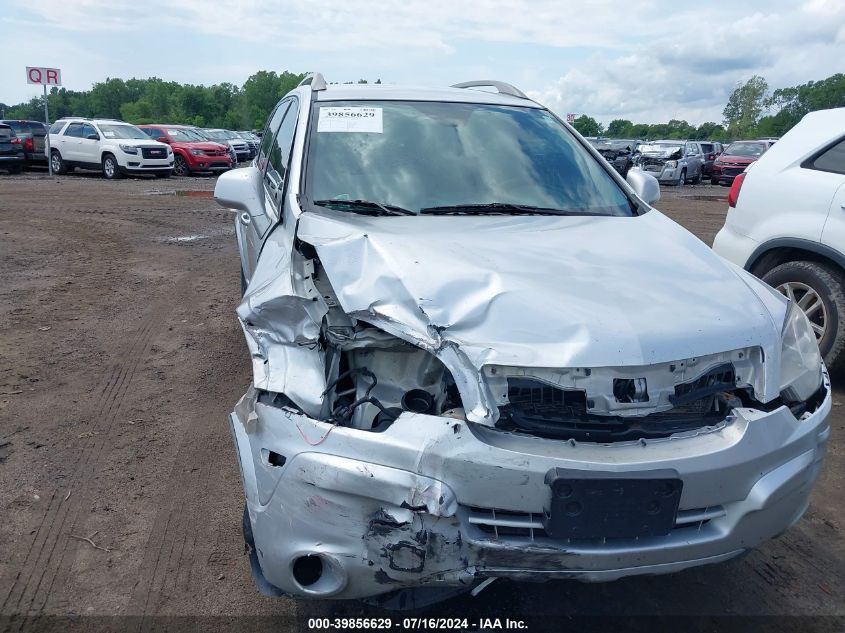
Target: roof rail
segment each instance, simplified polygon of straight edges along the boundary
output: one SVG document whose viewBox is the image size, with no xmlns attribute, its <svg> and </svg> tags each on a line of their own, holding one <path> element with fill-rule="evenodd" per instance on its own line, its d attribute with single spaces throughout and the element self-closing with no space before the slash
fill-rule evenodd
<svg viewBox="0 0 845 633">
<path fill-rule="evenodd" d="M 319 91 L 326 90 L 327 85 L 322 74 L 318 72 L 314 72 L 306 74 L 306 75 L 298 85 L 299 86 L 310 85 L 312 90 L 313 91 Z"/>
<path fill-rule="evenodd" d="M 512 85 L 508 83 L 496 80 L 475 80 L 473 81 L 464 82 L 452 85 L 451 87 L 458 88 L 470 88 L 486 86 L 495 87 L 500 94 L 504 94 L 524 99 L 529 99 L 529 97 L 521 91 Z"/>
</svg>

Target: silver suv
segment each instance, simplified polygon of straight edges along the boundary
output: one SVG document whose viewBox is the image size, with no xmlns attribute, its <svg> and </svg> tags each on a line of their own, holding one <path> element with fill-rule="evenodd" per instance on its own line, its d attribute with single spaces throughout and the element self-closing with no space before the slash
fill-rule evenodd
<svg viewBox="0 0 845 633">
<path fill-rule="evenodd" d="M 829 438 L 830 385 L 805 313 L 769 286 L 716 255 L 705 244 L 649 205 L 660 195 L 656 180 L 634 167 L 624 180 L 583 138 L 551 112 L 506 83 L 484 81 L 437 89 L 327 84 L 314 74 L 280 101 L 267 123 L 255 164 L 219 176 L 214 197 L 235 212 L 244 291 L 237 313 L 252 357 L 252 384 L 229 416 L 245 492 L 244 530 L 257 583 L 267 594 L 319 598 L 367 598 L 398 607 L 440 598 L 498 579 L 607 581 L 630 575 L 666 573 L 732 558 L 791 527 L 805 511 Z M 474 89 L 492 83 L 495 94 Z"/>
<path fill-rule="evenodd" d="M 706 154 L 700 143 L 695 141 L 667 140 L 661 140 L 643 144 L 638 147 L 641 154 L 639 164 L 645 172 L 651 174 L 661 182 L 681 186 L 687 183 L 700 184 L 704 173 Z"/>
</svg>

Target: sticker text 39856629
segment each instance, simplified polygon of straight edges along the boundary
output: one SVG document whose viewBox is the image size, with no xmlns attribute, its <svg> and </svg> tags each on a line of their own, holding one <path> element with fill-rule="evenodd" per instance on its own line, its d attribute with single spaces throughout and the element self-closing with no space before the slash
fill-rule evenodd
<svg viewBox="0 0 845 633">
<path fill-rule="evenodd" d="M 374 107 L 324 107 L 320 108 L 317 128 L 317 132 L 344 132 L 367 133 L 383 133 L 383 127 L 382 108 Z"/>
</svg>

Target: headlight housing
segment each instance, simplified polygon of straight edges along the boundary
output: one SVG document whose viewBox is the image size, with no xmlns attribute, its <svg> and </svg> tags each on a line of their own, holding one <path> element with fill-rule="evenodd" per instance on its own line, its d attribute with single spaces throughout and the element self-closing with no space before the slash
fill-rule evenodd
<svg viewBox="0 0 845 633">
<path fill-rule="evenodd" d="M 818 390 L 822 382 L 822 368 L 821 357 L 814 332 L 805 314 L 794 302 L 790 302 L 782 332 L 782 344 L 780 374 L 781 378 L 781 393 L 785 400 L 792 402 L 807 400 Z"/>
<path fill-rule="evenodd" d="M 119 146 L 122 151 L 128 154 L 138 154 L 138 148 L 132 145 L 120 144 Z"/>
<path fill-rule="evenodd" d="M 666 161 L 665 166 L 670 168 L 674 168 L 677 167 L 677 163 L 678 164 L 676 160 L 668 160 L 670 161 Z"/>
<path fill-rule="evenodd" d="M 192 149 L 191 148 L 190 153 L 195 156 L 201 156 L 205 154 L 204 150 L 198 149 Z"/>
</svg>

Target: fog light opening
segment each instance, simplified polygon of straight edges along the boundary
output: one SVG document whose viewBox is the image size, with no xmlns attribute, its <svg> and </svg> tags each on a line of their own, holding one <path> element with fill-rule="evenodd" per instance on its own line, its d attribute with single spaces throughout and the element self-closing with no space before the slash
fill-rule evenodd
<svg viewBox="0 0 845 633">
<path fill-rule="evenodd" d="M 338 593 L 345 587 L 347 580 L 345 571 L 336 559 L 327 555 L 309 553 L 311 554 L 303 554 L 292 559 L 290 568 L 293 579 L 304 593 L 313 595 L 328 596 Z"/>
<path fill-rule="evenodd" d="M 303 587 L 308 587 L 313 585 L 321 579 L 323 572 L 323 566 L 322 561 L 319 556 L 311 555 L 298 557 L 294 562 L 293 567 L 293 574 L 296 581 Z"/>
</svg>

